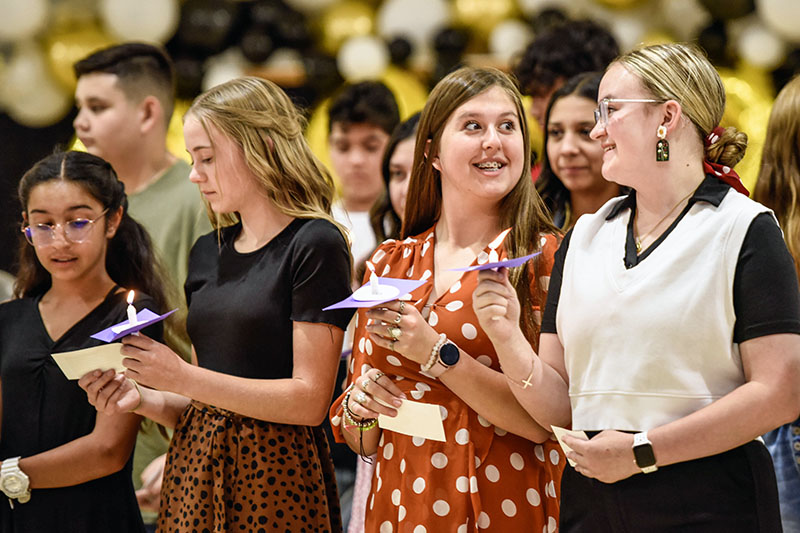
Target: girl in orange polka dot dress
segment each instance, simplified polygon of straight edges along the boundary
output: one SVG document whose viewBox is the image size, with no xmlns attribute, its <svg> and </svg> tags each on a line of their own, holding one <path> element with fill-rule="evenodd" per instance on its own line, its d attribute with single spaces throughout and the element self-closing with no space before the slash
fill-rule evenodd
<svg viewBox="0 0 800 533">
<path fill-rule="evenodd" d="M 503 375 L 493 346 L 483 332 L 473 309 L 472 295 L 477 283 L 477 272 L 454 272 L 449 269 L 542 252 L 525 266 L 512 269 L 510 277 L 524 308 L 519 326 L 535 347 L 538 334 L 538 322 L 557 240 L 529 178 L 530 161 L 528 132 L 519 93 L 507 75 L 493 69 L 462 68 L 443 79 L 433 90 L 421 117 L 403 230 L 403 241 L 386 240 L 370 258 L 379 276 L 429 280 L 409 296 L 358 313 L 348 391 L 331 407 L 331 420 L 337 437 L 365 456 L 377 452 L 375 473 L 367 506 L 366 531 L 422 533 L 492 531 L 556 531 L 558 514 L 560 479 L 565 460 L 548 429 L 539 426 L 516 402 L 510 388 L 524 385 Z M 382 430 L 372 423 L 379 413 L 393 417 L 404 399 L 439 405 L 446 443 Z"/>
</svg>

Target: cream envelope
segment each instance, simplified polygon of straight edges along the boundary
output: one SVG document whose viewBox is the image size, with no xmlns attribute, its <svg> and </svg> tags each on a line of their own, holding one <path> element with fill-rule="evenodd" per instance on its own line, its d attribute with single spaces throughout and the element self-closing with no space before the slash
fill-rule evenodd
<svg viewBox="0 0 800 533">
<path fill-rule="evenodd" d="M 398 412 L 397 417 L 390 417 L 379 413 L 378 422 L 379 427 L 407 435 L 425 438 L 442 442 L 446 441 L 441 415 L 440 406 L 436 404 L 430 404 L 408 400 L 404 400 L 400 408 L 396 408 Z"/>
<path fill-rule="evenodd" d="M 112 343 L 74 351 L 51 354 L 53 358 L 67 378 L 71 380 L 78 379 L 87 373 L 96 369 L 105 370 L 113 369 L 120 373 L 126 369 L 122 364 L 123 357 L 120 352 L 122 343 Z"/>
<path fill-rule="evenodd" d="M 557 439 L 565 455 L 573 449 L 563 442 L 562 437 L 564 435 L 568 435 L 584 440 L 588 440 L 588 437 L 584 431 L 580 431 L 568 430 L 560 427 L 554 426 L 550 426 Z M 576 464 L 574 461 L 568 458 L 570 465 L 574 467 Z"/>
</svg>

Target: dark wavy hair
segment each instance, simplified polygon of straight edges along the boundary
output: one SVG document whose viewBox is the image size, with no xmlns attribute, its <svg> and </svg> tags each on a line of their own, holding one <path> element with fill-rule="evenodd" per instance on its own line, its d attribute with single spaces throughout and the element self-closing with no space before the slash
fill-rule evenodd
<svg viewBox="0 0 800 533">
<path fill-rule="evenodd" d="M 26 213 L 31 191 L 38 185 L 56 180 L 68 181 L 79 185 L 110 212 L 123 208 L 122 219 L 114 237 L 109 241 L 105 261 L 106 271 L 114 282 L 123 287 L 147 294 L 153 298 L 161 311 L 167 308 L 168 295 L 161 268 L 155 257 L 150 238 L 146 230 L 127 213 L 127 199 L 124 186 L 109 163 L 98 157 L 85 152 L 69 151 L 51 154 L 38 162 L 22 176 L 18 189 L 18 195 L 22 210 Z M 38 260 L 34 250 L 20 233 L 19 265 L 14 293 L 19 298 L 43 295 L 51 287 L 51 276 Z"/>
<path fill-rule="evenodd" d="M 385 186 L 383 194 L 370 210 L 370 222 L 379 243 L 389 238 L 398 238 L 400 234 L 402 223 L 400 216 L 394 209 L 388 192 L 391 178 L 390 171 L 390 161 L 399 143 L 409 139 L 414 139 L 421 112 L 417 112 L 397 126 L 392 133 L 384 152 L 381 166 L 382 174 Z"/>
<path fill-rule="evenodd" d="M 560 78 L 566 80 L 584 72 L 605 70 L 606 66 L 619 55 L 620 51 L 616 41 L 608 29 L 591 20 L 570 20 L 552 27 L 539 34 L 528 46 L 513 70 L 523 92 L 535 96 L 548 93 Z"/>
</svg>

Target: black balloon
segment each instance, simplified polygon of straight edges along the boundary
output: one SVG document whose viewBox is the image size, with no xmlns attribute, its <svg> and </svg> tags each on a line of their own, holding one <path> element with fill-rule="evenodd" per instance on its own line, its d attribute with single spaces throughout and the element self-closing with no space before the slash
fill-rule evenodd
<svg viewBox="0 0 800 533">
<path fill-rule="evenodd" d="M 732 19 L 741 17 L 750 13 L 755 9 L 754 0 L 701 0 L 701 4 L 709 11 L 713 18 L 720 19 Z"/>
<path fill-rule="evenodd" d="M 469 36 L 464 30 L 456 28 L 445 28 L 438 32 L 434 39 L 434 49 L 440 54 L 451 56 L 460 56 L 465 50 L 469 41 Z"/>
<path fill-rule="evenodd" d="M 204 73 L 203 66 L 203 59 L 196 57 L 195 56 L 178 56 L 174 58 L 174 65 L 176 80 L 176 94 L 178 98 L 191 100 L 202 91 L 202 82 Z"/>
<path fill-rule="evenodd" d="M 303 56 L 303 61 L 309 85 L 313 87 L 319 97 L 329 94 L 338 88 L 344 81 L 338 70 L 336 59 L 332 57 L 316 52 L 311 52 Z"/>
<path fill-rule="evenodd" d="M 299 13 L 295 11 L 286 11 L 284 16 L 278 23 L 275 29 L 276 36 L 281 45 L 289 48 L 304 49 L 310 46 L 313 40 L 306 19 Z"/>
<path fill-rule="evenodd" d="M 710 25 L 702 29 L 698 37 L 698 45 L 704 49 L 712 63 L 718 66 L 732 66 L 732 59 L 728 44 L 728 37 L 724 21 L 718 20 L 714 20 Z"/>
<path fill-rule="evenodd" d="M 388 44 L 388 48 L 390 55 L 391 63 L 400 66 L 404 66 L 411 55 L 413 51 L 412 45 L 410 41 L 403 37 L 394 37 Z"/>
<path fill-rule="evenodd" d="M 256 63 L 263 63 L 270 55 L 274 49 L 273 41 L 264 29 L 258 27 L 254 27 L 244 32 L 240 42 L 240 46 L 242 53 L 247 60 Z"/>
<path fill-rule="evenodd" d="M 238 12 L 236 5 L 225 0 L 186 0 L 181 9 L 181 17 L 176 36 L 183 46 L 200 50 L 209 54 L 219 52 L 227 47 L 231 31 L 237 22 Z"/>
<path fill-rule="evenodd" d="M 776 94 L 794 77 L 800 74 L 800 48 L 796 48 L 789 53 L 788 53 L 783 63 L 771 73 Z"/>
</svg>

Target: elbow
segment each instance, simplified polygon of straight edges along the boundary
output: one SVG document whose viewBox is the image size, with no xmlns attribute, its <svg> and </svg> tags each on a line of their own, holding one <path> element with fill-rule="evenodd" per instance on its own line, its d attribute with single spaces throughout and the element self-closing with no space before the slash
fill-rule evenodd
<svg viewBox="0 0 800 533">
<path fill-rule="evenodd" d="M 98 477 L 104 477 L 115 473 L 123 469 L 130 457 L 132 450 L 126 446 L 122 445 L 113 446 L 113 442 L 101 447 L 97 452 L 95 465 L 96 463 L 98 470 Z"/>
</svg>

